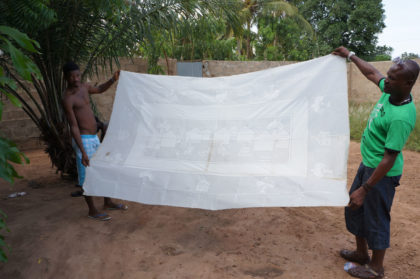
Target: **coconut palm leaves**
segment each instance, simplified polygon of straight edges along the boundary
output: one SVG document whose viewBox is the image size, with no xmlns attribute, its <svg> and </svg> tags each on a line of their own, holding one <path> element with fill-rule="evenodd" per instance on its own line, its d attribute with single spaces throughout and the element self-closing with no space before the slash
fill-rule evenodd
<svg viewBox="0 0 420 279">
<path fill-rule="evenodd" d="M 297 8 L 287 1 L 283 0 L 240 0 L 241 7 L 238 14 L 243 28 L 237 29 L 232 29 L 232 33 L 235 37 L 237 41 L 237 49 L 238 55 L 245 55 L 247 59 L 251 59 L 255 57 L 254 49 L 257 44 L 261 45 L 261 41 L 268 38 L 262 38 L 263 34 L 259 31 L 263 29 L 272 28 L 272 33 L 276 33 L 275 26 L 271 23 L 278 22 L 278 23 L 286 18 L 293 18 L 299 25 L 302 29 L 308 32 L 312 32 L 312 27 L 299 13 Z M 274 40 L 273 44 L 277 47 L 279 40 Z M 259 30 L 256 32 L 252 30 Z M 268 47 L 266 44 L 264 47 Z"/>
<path fill-rule="evenodd" d="M 190 18 L 199 18 L 211 14 L 215 15 L 221 13 L 228 18 L 235 19 L 235 13 L 229 10 L 229 1 L 207 0 L 75 0 L 3 0 L 0 4 L 1 22 L 6 22 L 24 32 L 39 42 L 39 52 L 27 54 L 34 60 L 40 71 L 42 78 L 34 76 L 33 85 L 22 82 L 20 74 L 9 64 L 8 69 L 8 76 L 18 84 L 20 88 L 6 87 L 6 91 L 20 100 L 25 111 L 41 131 L 41 137 L 47 145 L 46 150 L 50 156 L 53 164 L 59 172 L 75 174 L 75 169 L 68 125 L 60 103 L 65 86 L 61 68 L 64 63 L 71 60 L 81 65 L 83 69 L 83 77 L 93 75 L 103 68 L 111 70 L 118 64 L 118 57 L 132 56 L 140 45 L 144 45 L 144 41 L 153 42 L 153 31 L 171 29 L 181 21 Z"/>
</svg>

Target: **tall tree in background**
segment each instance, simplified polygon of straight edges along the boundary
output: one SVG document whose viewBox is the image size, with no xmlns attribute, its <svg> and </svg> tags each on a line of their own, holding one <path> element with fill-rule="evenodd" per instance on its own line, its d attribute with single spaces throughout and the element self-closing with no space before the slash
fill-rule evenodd
<svg viewBox="0 0 420 279">
<path fill-rule="evenodd" d="M 337 46 L 343 45 L 354 51 L 361 57 L 371 60 L 376 53 L 377 41 L 377 34 L 381 32 L 385 26 L 384 21 L 384 10 L 381 0 L 291 0 L 290 2 L 296 5 L 303 16 L 311 23 L 315 30 L 317 38 L 317 43 L 316 47 L 319 55 L 325 55 L 331 52 Z"/>
<path fill-rule="evenodd" d="M 258 36 L 252 30 L 253 26 L 260 28 L 263 28 L 265 24 L 272 25 L 279 22 L 283 19 L 289 17 L 294 17 L 299 23 L 303 23 L 303 28 L 307 29 L 311 29 L 310 26 L 299 13 L 298 9 L 292 4 L 285 0 L 242 0 L 243 4 L 243 7 L 240 12 L 240 17 L 242 20 L 244 26 L 244 30 L 242 33 L 246 38 L 246 56 L 248 60 L 254 57 L 253 46 L 252 42 L 257 40 Z M 274 46 L 278 41 L 277 32 L 274 32 Z"/>
<path fill-rule="evenodd" d="M 405 52 L 401 54 L 401 58 L 404 59 L 416 59 L 420 58 L 419 54 L 413 53 L 409 53 Z"/>
<path fill-rule="evenodd" d="M 65 86 L 61 67 L 66 62 L 71 60 L 83 66 L 82 76 L 85 77 L 97 73 L 100 68 L 112 68 L 113 63 L 118 64 L 119 57 L 132 56 L 145 39 L 152 41 L 152 29 L 169 30 L 181 20 L 190 17 L 200 17 L 214 11 L 223 11 L 232 18 L 236 15 L 227 10 L 223 1 L 213 0 L 100 0 L 1 0 L 0 5 L 0 25 L 6 23 L 26 33 L 40 43 L 40 53 L 27 53 L 33 59 L 40 70 L 43 79 L 34 79 L 35 94 L 30 85 L 23 83 L 13 66 L 9 64 L 5 69 L 7 75 L 18 83 L 20 90 L 9 86 L 4 89 L 20 100 L 25 111 L 40 130 L 48 153 L 54 166 L 62 173 L 75 173 L 75 167 L 68 126 L 61 104 L 62 94 Z"/>
<path fill-rule="evenodd" d="M 314 42 L 314 34 L 313 29 L 309 22 L 305 20 L 296 7 L 290 4 L 286 5 L 278 6 L 279 3 L 270 3 L 265 6 L 257 20 L 258 32 L 258 39 L 256 43 L 256 54 L 258 60 L 289 60 L 300 61 L 313 58 L 315 54 L 311 46 Z M 273 5 L 278 7 L 273 7 Z"/>
<path fill-rule="evenodd" d="M 376 46 L 375 51 L 371 54 L 370 59 L 372 61 L 388 61 L 392 59 L 392 53 L 393 49 L 392 47 L 384 46 Z"/>
<path fill-rule="evenodd" d="M 234 51 L 235 47 L 235 38 L 226 36 L 227 21 L 211 15 L 209 16 L 186 20 L 182 22 L 173 30 L 171 44 L 171 52 L 172 57 L 181 60 L 213 59 L 214 60 L 236 60 Z"/>
<path fill-rule="evenodd" d="M 235 38 L 231 36 L 230 30 L 237 29 L 240 25 L 239 21 L 236 15 L 239 9 L 238 1 L 230 1 L 225 3 L 225 10 L 230 10 L 229 14 L 222 10 L 210 11 L 204 16 L 189 16 L 179 20 L 178 24 L 169 29 L 165 30 L 156 27 L 152 27 L 152 36 L 141 44 L 139 50 L 139 55 L 148 59 L 149 65 L 149 73 L 162 73 L 162 69 L 156 65 L 159 58 L 174 58 L 178 60 L 196 60 L 200 59 L 227 60 L 237 60 L 238 58 L 234 51 L 235 47 Z"/>
<path fill-rule="evenodd" d="M 173 39 L 171 39 L 171 48 L 163 47 L 170 57 L 189 60 L 200 59 L 221 59 L 220 56 L 230 59 L 265 60 L 294 60 L 301 61 L 328 54 L 336 47 L 340 45 L 346 45 L 367 60 L 389 60 L 391 47 L 383 46 L 377 46 L 377 35 L 384 27 L 384 11 L 380 0 L 329 0 L 325 1 L 315 0 L 237 0 L 225 2 L 230 3 L 237 2 L 240 6 L 238 13 L 240 24 L 233 27 L 229 22 L 222 18 L 207 18 L 197 21 L 193 18 L 188 18 L 183 23 L 182 28 L 173 33 Z M 210 50 L 204 51 L 206 45 L 219 50 L 223 47 L 223 51 L 214 57 Z M 215 19 L 219 21 L 220 28 L 208 28 L 207 24 Z M 230 51 L 231 45 L 236 41 L 236 55 L 232 56 Z M 220 29 L 224 25 L 228 31 L 223 37 Z M 166 38 L 163 43 L 157 45 L 165 45 Z"/>
<path fill-rule="evenodd" d="M 174 58 L 181 60 L 211 59 L 218 60 L 266 59 L 271 60 L 303 60 L 313 57 L 312 47 L 306 47 L 313 39 L 313 30 L 310 24 L 299 13 L 298 8 L 283 0 L 237 0 L 224 2 L 228 9 L 237 13 L 240 18 L 228 18 L 225 13 L 213 14 L 208 14 L 204 17 L 186 17 L 170 30 L 163 30 L 154 28 L 155 32 L 152 41 L 147 41 L 148 45 L 140 46 L 140 54 L 156 64 L 159 57 Z M 162 69 L 151 64 L 152 73 L 162 73 Z M 234 50 L 236 44 L 236 55 Z"/>
<path fill-rule="evenodd" d="M 259 8 L 262 4 L 264 0 L 243 0 L 243 7 L 240 12 L 241 18 L 243 22 L 244 26 L 244 27 L 243 31 L 241 35 L 243 36 L 244 35 L 246 39 L 246 58 L 249 59 L 253 57 L 251 42 L 251 41 L 254 37 L 251 28 L 254 23 L 254 22 L 257 17 L 257 12 Z M 241 40 L 242 42 L 242 37 Z"/>
</svg>

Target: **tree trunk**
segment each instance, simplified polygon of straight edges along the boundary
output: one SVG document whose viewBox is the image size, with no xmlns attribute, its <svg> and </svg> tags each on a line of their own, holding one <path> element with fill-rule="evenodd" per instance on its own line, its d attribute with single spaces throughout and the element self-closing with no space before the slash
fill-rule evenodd
<svg viewBox="0 0 420 279">
<path fill-rule="evenodd" d="M 248 30 L 247 35 L 246 47 L 247 55 L 247 59 L 250 59 L 251 57 L 251 51 L 250 42 L 251 38 L 250 21 L 247 21 L 247 32 Z"/>
</svg>

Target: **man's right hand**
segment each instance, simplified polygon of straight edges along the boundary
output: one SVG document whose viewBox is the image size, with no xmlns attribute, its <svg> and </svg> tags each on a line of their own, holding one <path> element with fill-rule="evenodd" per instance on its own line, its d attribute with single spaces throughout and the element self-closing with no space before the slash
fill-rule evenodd
<svg viewBox="0 0 420 279">
<path fill-rule="evenodd" d="M 340 56 L 344 58 L 347 58 L 350 52 L 348 49 L 342 46 L 341 46 L 337 48 L 332 52 L 332 54 Z"/>
<path fill-rule="evenodd" d="M 82 153 L 82 163 L 85 167 L 89 166 L 89 159 L 86 153 Z"/>
<path fill-rule="evenodd" d="M 359 187 L 358 189 L 353 192 L 350 196 L 349 207 L 353 210 L 355 210 L 361 207 L 362 206 L 367 193 L 365 189 L 363 187 Z"/>
<path fill-rule="evenodd" d="M 120 74 L 120 70 L 119 70 L 114 73 L 112 79 L 113 77 L 114 81 L 118 81 L 119 79 Z"/>
</svg>

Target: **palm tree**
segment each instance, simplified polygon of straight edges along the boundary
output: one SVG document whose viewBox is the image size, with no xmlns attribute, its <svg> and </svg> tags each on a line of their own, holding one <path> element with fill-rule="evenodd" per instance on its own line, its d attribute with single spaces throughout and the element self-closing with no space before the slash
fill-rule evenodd
<svg viewBox="0 0 420 279">
<path fill-rule="evenodd" d="M 65 115 L 61 106 L 61 100 L 65 85 L 61 68 L 64 63 L 70 60 L 84 66 L 82 77 L 90 76 L 98 73 L 98 69 L 103 68 L 111 70 L 115 65 L 119 66 L 119 57 L 131 57 L 146 39 L 152 42 L 153 38 L 152 29 L 166 30 L 171 28 L 181 20 L 191 17 L 200 17 L 210 13 L 224 13 L 227 17 L 235 18 L 234 12 L 228 10 L 229 5 L 225 5 L 224 1 L 213 0 L 75 0 L 1 0 L 0 5 L 0 25 L 4 22 L 26 33 L 40 44 L 39 53 L 33 53 L 29 54 L 40 70 L 42 78 L 33 78 L 34 93 L 31 86 L 21 81 L 19 75 L 10 64 L 4 66 L 8 76 L 18 83 L 20 91 L 7 85 L 4 89 L 21 101 L 24 110 L 40 130 L 42 139 L 46 144 L 46 151 L 49 155 L 53 164 L 59 172 L 75 175 L 74 157 L 70 142 L 70 133 Z"/>
<path fill-rule="evenodd" d="M 249 60 L 253 57 L 253 53 L 251 44 L 252 38 L 252 32 L 251 28 L 257 23 L 259 18 L 264 17 L 268 17 L 276 19 L 280 19 L 286 17 L 295 17 L 305 30 L 312 30 L 311 25 L 299 14 L 298 10 L 295 6 L 284 0 L 242 0 L 243 7 L 240 13 L 240 17 L 245 28 L 241 35 L 237 33 L 239 41 L 243 36 L 243 34 L 246 34 L 246 56 Z M 277 42 L 279 38 L 275 38 L 275 42 Z"/>
</svg>

